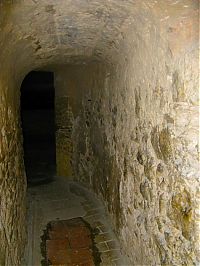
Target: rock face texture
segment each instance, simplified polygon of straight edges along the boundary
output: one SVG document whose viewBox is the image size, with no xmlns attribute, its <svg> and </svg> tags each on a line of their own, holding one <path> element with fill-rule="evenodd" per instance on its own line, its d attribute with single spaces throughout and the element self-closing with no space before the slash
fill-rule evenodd
<svg viewBox="0 0 200 266">
<path fill-rule="evenodd" d="M 22 139 L 20 125 L 20 86 L 23 79 L 30 71 L 40 69 L 54 71 L 55 75 L 57 131 L 57 156 L 58 172 L 62 175 L 70 175 L 92 188 L 104 201 L 112 218 L 114 228 L 118 234 L 123 252 L 130 258 L 130 265 L 198 265 L 198 259 L 199 200 L 198 131 L 198 44 L 198 0 L 162 0 L 158 1 L 110 0 L 93 1 L 71 0 L 47 1 L 28 0 L 24 1 L 1 1 L 0 8 L 0 166 L 0 265 L 19 265 L 23 252 L 25 240 L 25 201 L 26 185 L 23 161 Z"/>
</svg>

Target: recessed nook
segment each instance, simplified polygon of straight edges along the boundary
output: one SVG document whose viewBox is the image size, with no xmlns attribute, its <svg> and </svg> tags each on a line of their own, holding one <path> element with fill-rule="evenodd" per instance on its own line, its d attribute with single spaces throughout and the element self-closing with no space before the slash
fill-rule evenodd
<svg viewBox="0 0 200 266">
<path fill-rule="evenodd" d="M 55 129 L 55 94 L 53 73 L 47 72 L 35 71 L 28 74 L 23 81 L 21 87 L 21 112 L 23 136 L 24 158 L 27 180 L 29 185 L 39 184 L 50 181 L 56 173 L 56 152 Z"/>
</svg>

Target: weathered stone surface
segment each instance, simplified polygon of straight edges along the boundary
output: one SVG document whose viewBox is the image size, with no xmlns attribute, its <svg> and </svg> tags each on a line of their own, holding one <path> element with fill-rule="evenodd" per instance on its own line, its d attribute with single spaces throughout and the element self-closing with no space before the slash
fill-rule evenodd
<svg viewBox="0 0 200 266">
<path fill-rule="evenodd" d="M 67 163 L 72 160 L 75 178 L 90 185 L 104 201 L 111 215 L 114 227 L 119 236 L 122 249 L 130 258 L 130 265 L 197 265 L 199 218 L 198 210 L 199 206 L 198 117 L 198 87 L 199 83 L 198 62 L 198 1 L 194 0 L 141 1 L 105 0 L 98 1 L 66 0 L 55 1 L 51 0 L 37 1 L 1 1 L 0 10 L 0 180 L 0 265 L 20 265 L 20 260 L 23 250 L 25 234 L 25 182 L 21 143 L 21 133 L 19 119 L 19 98 L 20 84 L 27 73 L 33 69 L 46 69 L 55 71 L 57 98 L 57 146 L 62 171 L 66 174 Z M 64 104 L 66 97 L 71 104 Z"/>
<path fill-rule="evenodd" d="M 10 96 L 8 90 L 3 90 L 5 84 L 1 82 L 0 87 L 1 102 L 0 107 L 0 123 L 1 127 L 0 134 L 0 203 L 0 265 L 17 265 L 19 262 L 19 258 L 22 257 L 25 238 L 25 199 L 26 181 L 24 173 L 23 157 L 23 152 L 21 148 L 21 133 L 19 119 L 19 115 L 13 103 L 9 101 Z"/>
<path fill-rule="evenodd" d="M 62 176 L 72 176 L 72 165 L 71 161 L 72 155 L 72 143 L 71 136 L 72 132 L 73 114 L 70 106 L 69 97 L 65 96 L 61 97 L 57 96 L 55 100 L 56 104 L 55 103 L 56 117 L 56 157 L 57 175 Z"/>
</svg>

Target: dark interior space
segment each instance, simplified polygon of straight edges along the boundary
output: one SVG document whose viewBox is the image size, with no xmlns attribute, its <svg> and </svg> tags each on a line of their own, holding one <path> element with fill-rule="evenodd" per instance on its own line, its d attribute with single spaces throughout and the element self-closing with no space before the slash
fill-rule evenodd
<svg viewBox="0 0 200 266">
<path fill-rule="evenodd" d="M 54 84 L 54 77 L 52 72 L 47 72 L 31 71 L 25 78 L 21 86 L 21 110 L 22 124 L 24 143 L 24 156 L 28 185 L 35 185 L 48 182 L 51 180 L 55 173 L 55 167 L 56 163 L 55 156 L 55 128 L 54 99 L 55 95 Z"/>
</svg>

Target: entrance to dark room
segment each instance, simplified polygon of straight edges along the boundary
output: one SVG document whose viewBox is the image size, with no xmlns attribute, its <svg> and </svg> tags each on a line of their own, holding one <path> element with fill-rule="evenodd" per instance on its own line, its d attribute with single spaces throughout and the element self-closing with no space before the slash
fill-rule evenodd
<svg viewBox="0 0 200 266">
<path fill-rule="evenodd" d="M 55 173 L 56 168 L 55 149 L 55 123 L 54 100 L 55 96 L 54 81 L 54 77 L 52 72 L 31 71 L 25 78 L 21 86 L 21 114 L 23 135 L 24 143 L 23 142 L 24 150 L 24 157 L 27 179 L 29 185 L 37 185 L 51 181 Z"/>
</svg>

